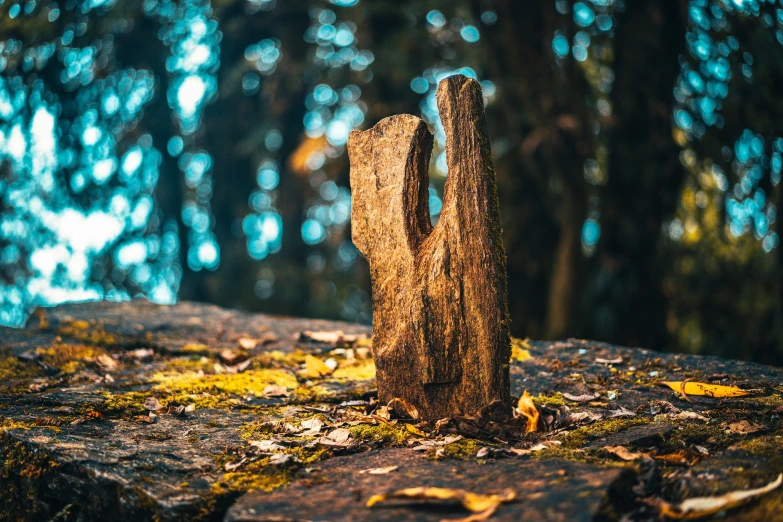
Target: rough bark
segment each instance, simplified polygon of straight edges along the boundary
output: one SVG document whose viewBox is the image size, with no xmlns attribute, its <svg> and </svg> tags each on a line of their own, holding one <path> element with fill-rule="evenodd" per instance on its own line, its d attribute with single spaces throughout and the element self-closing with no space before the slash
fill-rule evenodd
<svg viewBox="0 0 783 522">
<path fill-rule="evenodd" d="M 510 354 L 507 306 L 506 261 L 500 234 L 498 197 L 480 87 L 475 81 L 458 74 L 440 82 L 437 99 L 447 139 L 446 149 L 449 175 L 445 188 L 443 211 L 434 229 L 429 221 L 427 168 L 433 140 L 423 121 L 408 114 L 387 118 L 368 131 L 352 133 L 348 143 L 353 199 L 352 224 L 354 244 L 369 261 L 372 281 L 374 322 L 373 341 L 381 402 L 403 397 L 417 408 L 424 418 L 434 419 L 461 413 L 474 413 L 496 400 L 509 407 L 508 359 Z"/>
</svg>

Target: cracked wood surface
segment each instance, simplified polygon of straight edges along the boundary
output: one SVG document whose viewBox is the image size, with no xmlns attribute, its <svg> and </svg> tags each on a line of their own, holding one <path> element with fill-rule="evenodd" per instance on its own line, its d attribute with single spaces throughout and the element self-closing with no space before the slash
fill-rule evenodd
<svg viewBox="0 0 783 522">
<path fill-rule="evenodd" d="M 351 132 L 348 144 L 352 198 L 352 233 L 354 243 L 371 265 L 374 328 L 373 339 L 380 400 L 403 398 L 415 406 L 425 419 L 437 419 L 456 414 L 474 414 L 494 401 L 500 401 L 510 412 L 508 367 L 509 341 L 505 252 L 501 240 L 497 190 L 480 86 L 476 81 L 457 74 L 439 82 L 437 101 L 446 136 L 446 153 L 449 174 L 444 189 L 443 209 L 435 228 L 430 223 L 428 200 L 428 168 L 433 139 L 422 119 L 409 115 L 391 116 L 364 132 Z"/>
</svg>

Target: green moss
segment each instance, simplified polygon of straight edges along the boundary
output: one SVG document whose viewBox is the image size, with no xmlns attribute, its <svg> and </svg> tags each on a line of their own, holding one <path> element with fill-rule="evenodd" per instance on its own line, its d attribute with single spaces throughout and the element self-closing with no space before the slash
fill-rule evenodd
<svg viewBox="0 0 783 522">
<path fill-rule="evenodd" d="M 359 440 L 369 442 L 374 442 L 389 443 L 393 445 L 402 445 L 413 435 L 401 425 L 381 422 L 377 425 L 363 424 L 352 426 L 348 428 L 351 433 L 351 436 Z"/>
<path fill-rule="evenodd" d="M 174 357 L 165 361 L 164 366 L 167 371 L 179 373 L 184 372 L 197 372 L 200 370 L 205 372 L 212 371 L 216 360 L 202 357 Z"/>
<path fill-rule="evenodd" d="M 743 440 L 733 445 L 736 449 L 744 451 L 756 457 L 760 457 L 766 460 L 777 461 L 777 464 L 767 466 L 768 469 L 783 469 L 783 452 L 780 451 L 783 446 L 783 430 L 779 430 L 773 434 L 764 435 L 748 440 Z"/>
<path fill-rule="evenodd" d="M 130 418 L 140 415 L 144 415 L 148 412 L 144 407 L 144 401 L 153 395 L 149 392 L 131 392 L 121 393 L 101 392 L 104 399 L 101 404 L 94 408 L 107 416 L 123 418 Z"/>
<path fill-rule="evenodd" d="M 103 346 L 115 346 L 120 344 L 117 336 L 106 332 L 99 324 L 82 320 L 67 319 L 63 319 L 57 327 L 56 332 L 59 336 L 75 339 L 92 345 Z"/>
<path fill-rule="evenodd" d="M 173 393 L 186 394 L 196 394 L 207 392 L 225 393 L 239 395 L 254 394 L 261 397 L 266 387 L 273 384 L 295 389 L 298 385 L 296 378 L 291 372 L 285 370 L 269 369 L 253 370 L 235 374 L 224 374 L 202 375 L 196 372 L 189 371 L 181 373 L 177 372 L 159 372 L 153 375 L 151 380 L 159 384 L 154 385 L 155 390 Z"/>
<path fill-rule="evenodd" d="M 470 439 L 461 439 L 461 440 L 430 450 L 425 454 L 426 458 L 438 460 L 441 459 L 456 459 L 463 460 L 473 458 L 481 448 L 488 445 L 485 441 L 481 441 Z M 440 453 L 438 449 L 442 450 Z"/>
<path fill-rule="evenodd" d="M 181 352 L 191 354 L 206 355 L 211 351 L 210 347 L 203 344 L 193 343 L 191 344 L 187 344 L 178 350 Z"/>
<path fill-rule="evenodd" d="M 756 407 L 760 409 L 765 408 L 775 408 L 783 404 L 783 396 L 779 394 L 772 394 L 765 396 L 744 398 L 741 400 L 741 404 L 745 404 L 751 407 Z"/>
<path fill-rule="evenodd" d="M 3 392 L 8 393 L 23 393 L 27 391 L 29 383 L 33 379 L 45 376 L 42 368 L 34 362 L 21 361 L 16 357 L 7 349 L 0 349 L 0 383 L 3 383 Z"/>
<path fill-rule="evenodd" d="M 0 430 L 0 506 L 4 506 L 1 516 L 5 520 L 35 520 L 39 519 L 48 520 L 53 513 L 48 512 L 48 507 L 39 502 L 39 489 L 43 478 L 53 472 L 59 465 L 49 457 L 47 453 L 39 449 L 30 452 L 23 443 L 5 438 Z"/>
<path fill-rule="evenodd" d="M 678 423 L 673 431 L 668 435 L 661 448 L 661 453 L 668 453 L 677 451 L 685 447 L 689 447 L 693 445 L 700 445 L 709 447 L 712 453 L 726 448 L 739 439 L 739 435 L 732 433 L 721 427 L 719 422 L 712 421 L 710 422 L 686 422 Z"/>
<path fill-rule="evenodd" d="M 37 427 L 32 423 L 24 422 L 16 420 L 7 419 L 1 416 L 0 417 L 0 434 L 5 431 L 10 430 L 17 429 L 21 429 L 26 431 L 32 428 Z"/>
<path fill-rule="evenodd" d="M 71 344 L 56 343 L 47 347 L 38 348 L 36 351 L 44 362 L 56 368 L 65 373 L 75 373 L 84 369 L 86 364 L 90 363 L 94 363 L 98 356 L 109 354 L 104 348 L 79 344 L 75 345 Z"/>
<path fill-rule="evenodd" d="M 247 464 L 240 470 L 223 474 L 221 479 L 211 485 L 212 494 L 218 495 L 237 494 L 255 490 L 269 491 L 286 485 L 292 480 L 292 471 L 279 466 L 269 466 L 269 459 L 265 458 Z"/>
<path fill-rule="evenodd" d="M 533 401 L 537 405 L 555 406 L 557 407 L 565 405 L 565 401 L 561 394 L 557 394 L 552 396 L 547 396 L 542 394 L 532 397 Z"/>
<path fill-rule="evenodd" d="M 633 427 L 652 423 L 654 421 L 648 417 L 639 417 L 621 418 L 623 417 L 598 421 L 588 426 L 582 427 L 567 433 L 561 437 L 562 449 L 577 449 L 582 447 L 592 439 L 605 436 L 611 434 Z"/>
</svg>

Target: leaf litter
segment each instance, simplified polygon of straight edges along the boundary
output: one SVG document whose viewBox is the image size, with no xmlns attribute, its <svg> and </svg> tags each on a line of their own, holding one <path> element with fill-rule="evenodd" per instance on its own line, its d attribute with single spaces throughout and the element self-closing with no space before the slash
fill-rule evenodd
<svg viewBox="0 0 783 522">
<path fill-rule="evenodd" d="M 427 502 L 434 501 L 446 501 L 460 504 L 467 510 L 475 514 L 475 515 L 458 519 L 447 519 L 453 522 L 468 522 L 485 520 L 492 516 L 501 504 L 514 501 L 517 494 L 509 489 L 499 494 L 478 494 L 459 489 L 432 487 L 413 487 L 399 490 L 385 494 L 374 495 L 367 502 L 367 507 L 371 508 L 390 499 L 397 499 L 418 500 Z"/>
</svg>

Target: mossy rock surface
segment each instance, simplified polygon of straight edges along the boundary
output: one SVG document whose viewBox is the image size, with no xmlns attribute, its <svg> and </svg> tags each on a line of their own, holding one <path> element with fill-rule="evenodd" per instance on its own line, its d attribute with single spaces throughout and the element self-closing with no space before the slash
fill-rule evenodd
<svg viewBox="0 0 783 522">
<path fill-rule="evenodd" d="M 264 316 L 186 302 L 170 307 L 135 302 L 68 305 L 38 312 L 23 330 L 0 329 L 0 520 L 436 520 L 468 516 L 454 505 L 406 503 L 365 508 L 369 496 L 409 487 L 438 486 L 488 494 L 511 488 L 519 500 L 498 507 L 496 520 L 655 520 L 657 513 L 638 498 L 662 498 L 672 502 L 765 485 L 783 471 L 783 371 L 777 368 L 717 358 L 667 354 L 578 340 L 554 342 L 515 341 L 511 364 L 511 394 L 518 397 L 526 390 L 541 411 L 540 431 L 522 436 L 453 424 L 436 434 L 433 426 L 392 418 L 370 405 L 376 392 L 366 326 L 345 323 Z M 754 394 L 737 398 L 683 397 L 660 383 L 687 379 L 754 390 Z M 716 516 L 722 520 L 774 520 L 783 510 L 782 489 Z M 614 445 L 661 459 L 625 461 L 602 449 Z M 319 343 L 300 333 L 307 332 L 335 332 Z M 367 473 L 368 469 L 398 466 L 387 474 Z M 532 450 L 516 456 L 506 448 Z"/>
</svg>

